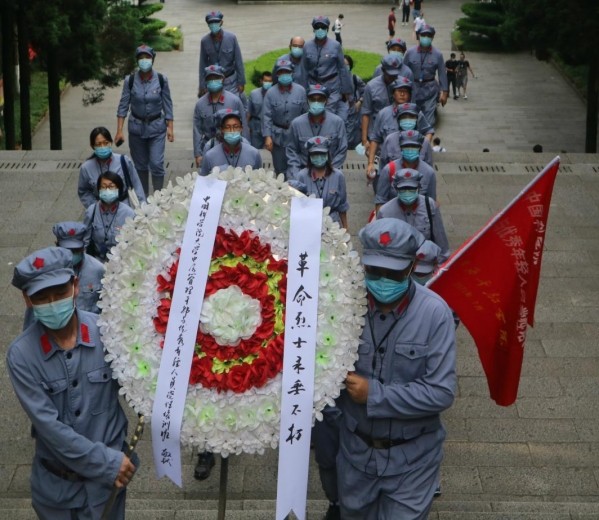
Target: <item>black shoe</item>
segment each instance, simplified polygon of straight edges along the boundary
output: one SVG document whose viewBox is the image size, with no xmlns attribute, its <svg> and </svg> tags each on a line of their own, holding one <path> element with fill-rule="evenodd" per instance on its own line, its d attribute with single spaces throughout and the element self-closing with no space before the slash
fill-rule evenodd
<svg viewBox="0 0 599 520">
<path fill-rule="evenodd" d="M 440 485 L 438 486 L 437 486 L 436 490 L 435 490 L 433 498 L 437 498 L 441 496 L 442 494 L 442 493 Z"/>
<path fill-rule="evenodd" d="M 215 459 L 213 453 L 209 452 L 203 452 L 198 455 L 198 462 L 195 468 L 194 473 L 194 478 L 201 481 L 206 479 L 211 475 L 211 471 L 215 464 Z"/>
<path fill-rule="evenodd" d="M 460 99 L 459 98 L 459 96 L 454 96 L 454 100 Z"/>
<path fill-rule="evenodd" d="M 330 504 L 326 514 L 323 519 L 324 520 L 340 520 L 341 518 L 340 513 L 340 509 L 338 504 Z"/>
</svg>

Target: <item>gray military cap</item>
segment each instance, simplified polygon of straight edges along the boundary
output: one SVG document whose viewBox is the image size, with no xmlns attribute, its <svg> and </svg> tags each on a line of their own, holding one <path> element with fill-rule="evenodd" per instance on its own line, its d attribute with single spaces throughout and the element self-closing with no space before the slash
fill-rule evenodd
<svg viewBox="0 0 599 520">
<path fill-rule="evenodd" d="M 413 271 L 418 274 L 428 274 L 433 272 L 436 265 L 438 264 L 441 253 L 441 248 L 433 242 L 429 240 L 425 240 L 416 253 L 416 263 Z"/>
<path fill-rule="evenodd" d="M 85 247 L 85 241 L 84 239 L 87 228 L 83 223 L 74 221 L 66 221 L 64 222 L 59 222 L 53 226 L 52 231 L 56 237 L 58 246 L 65 248 L 78 249 Z"/>
<path fill-rule="evenodd" d="M 425 240 L 424 236 L 412 226 L 401 220 L 394 218 L 382 218 L 370 223 L 360 230 L 359 235 L 363 248 L 362 263 L 369 266 L 398 270 L 406 269 L 416 258 L 416 254 L 420 246 Z"/>
<path fill-rule="evenodd" d="M 36 251 L 28 256 L 15 266 L 12 283 L 15 287 L 23 291 L 29 296 L 46 288 L 67 283 L 75 274 L 73 269 L 72 256 L 71 251 L 62 247 L 50 247 Z"/>
</svg>

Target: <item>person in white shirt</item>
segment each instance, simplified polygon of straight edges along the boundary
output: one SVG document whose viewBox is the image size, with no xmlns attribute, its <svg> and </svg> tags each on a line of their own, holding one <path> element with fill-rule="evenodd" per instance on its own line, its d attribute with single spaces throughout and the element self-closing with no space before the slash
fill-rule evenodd
<svg viewBox="0 0 599 520">
<path fill-rule="evenodd" d="M 414 25 L 414 36 L 416 40 L 419 40 L 419 32 L 422 26 L 426 24 L 426 22 L 424 18 L 424 13 L 420 12 L 418 16 L 415 19 L 413 23 Z"/>
</svg>

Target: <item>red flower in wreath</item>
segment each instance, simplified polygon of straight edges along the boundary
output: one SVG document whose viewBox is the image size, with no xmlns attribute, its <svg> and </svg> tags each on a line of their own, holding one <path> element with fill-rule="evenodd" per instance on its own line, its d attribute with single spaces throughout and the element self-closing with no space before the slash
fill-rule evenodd
<svg viewBox="0 0 599 520">
<path fill-rule="evenodd" d="M 242 393 L 253 387 L 262 387 L 282 370 L 284 338 L 284 310 L 287 266 L 286 260 L 278 260 L 273 257 L 270 246 L 262 243 L 257 235 L 247 230 L 238 235 L 233 231 L 218 227 L 212 257 L 210 272 L 206 287 L 204 305 L 211 296 L 233 287 L 248 300 L 259 303 L 260 321 L 249 337 L 239 339 L 233 344 L 222 344 L 223 340 L 199 327 L 197 332 L 195 352 L 192 362 L 189 384 L 197 384 L 220 391 L 230 390 L 237 393 Z M 168 276 L 158 275 L 156 288 L 163 294 L 154 319 L 155 331 L 164 336 L 166 330 L 178 267 L 178 259 L 167 270 Z"/>
</svg>

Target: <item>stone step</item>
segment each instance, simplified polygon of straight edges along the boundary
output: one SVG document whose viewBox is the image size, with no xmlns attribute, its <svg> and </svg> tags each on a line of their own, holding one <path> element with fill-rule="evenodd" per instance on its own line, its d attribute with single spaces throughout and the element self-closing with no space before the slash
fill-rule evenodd
<svg viewBox="0 0 599 520">
<path fill-rule="evenodd" d="M 429 520 L 531 520 L 541 518 L 545 520 L 590 520 L 599 518 L 599 502 L 542 502 L 520 501 L 489 501 L 447 500 L 442 498 L 435 501 Z M 127 498 L 127 520 L 212 520 L 218 517 L 218 500 L 161 499 Z M 226 520 L 272 520 L 275 507 L 275 500 L 231 500 L 227 502 Z M 29 499 L 25 498 L 0 499 L 0 520 L 35 520 L 36 517 L 31 508 Z M 328 506 L 327 500 L 308 500 L 308 520 L 317 520 L 323 517 Z"/>
</svg>

